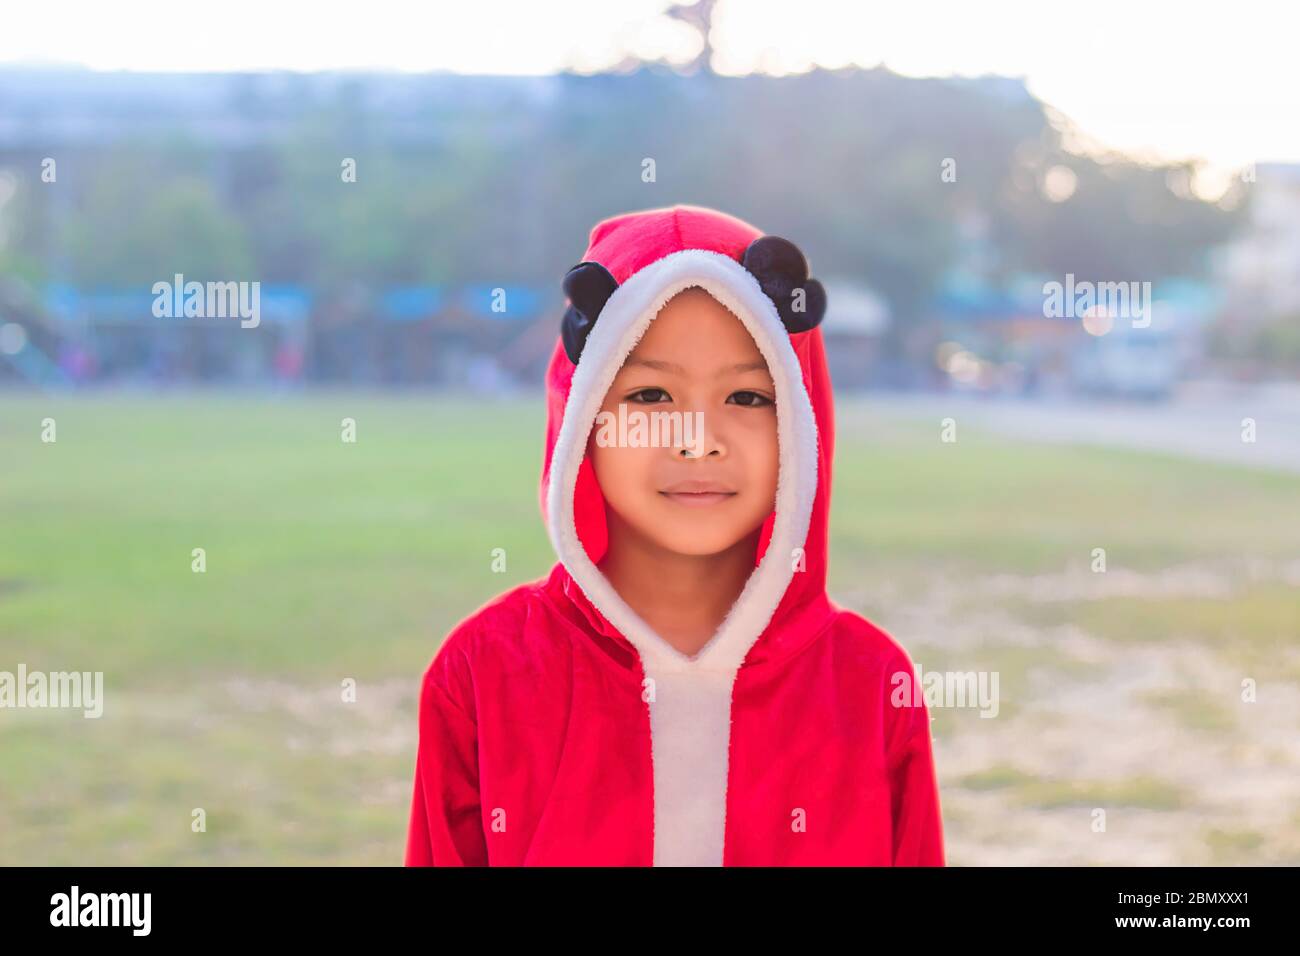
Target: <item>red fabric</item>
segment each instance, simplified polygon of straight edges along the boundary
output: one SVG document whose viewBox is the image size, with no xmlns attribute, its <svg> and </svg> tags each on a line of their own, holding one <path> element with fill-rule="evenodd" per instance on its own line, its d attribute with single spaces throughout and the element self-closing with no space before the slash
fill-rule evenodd
<svg viewBox="0 0 1300 956">
<path fill-rule="evenodd" d="M 641 695 L 644 673 L 634 647 L 595 609 L 558 562 L 546 578 L 515 588 L 474 612 L 451 632 L 424 675 L 419 711 L 419 748 L 406 865 L 651 865 L 653 858 L 654 799 L 649 714 Z M 828 509 L 834 426 L 831 390 L 820 328 L 791 336 L 819 429 L 819 481 L 806 546 L 806 569 L 796 573 L 771 622 L 752 647 L 734 683 L 723 865 L 944 865 L 942 826 L 927 709 L 890 705 L 894 674 L 915 674 L 907 655 L 891 637 L 855 613 L 837 607 L 826 595 Z M 738 259 L 759 230 L 727 215 L 694 207 L 681 206 L 614 217 L 595 226 L 584 261 L 600 261 L 620 283 L 646 265 L 682 248 L 710 249 Z M 605 548 L 604 504 L 589 462 L 583 462 L 574 504 L 580 538 L 594 561 Z M 542 495 L 574 368 L 557 341 L 547 376 L 548 423 Z"/>
</svg>

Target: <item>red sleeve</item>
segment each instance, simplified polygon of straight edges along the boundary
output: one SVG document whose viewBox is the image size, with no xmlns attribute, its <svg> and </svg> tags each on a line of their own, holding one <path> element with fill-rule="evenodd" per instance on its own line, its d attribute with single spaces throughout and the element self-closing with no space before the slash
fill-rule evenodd
<svg viewBox="0 0 1300 956">
<path fill-rule="evenodd" d="M 923 703 L 895 709 L 901 743 L 892 750 L 889 763 L 891 792 L 893 847 L 893 866 L 945 866 L 945 857 L 940 800 L 933 754 L 928 708 Z"/>
<path fill-rule="evenodd" d="M 449 655 L 440 654 L 424 678 L 419 707 L 419 738 L 414 787 L 405 858 L 406 866 L 484 866 L 488 864 L 486 841 L 483 833 L 478 781 L 477 726 L 472 716 L 438 682 Z"/>
</svg>

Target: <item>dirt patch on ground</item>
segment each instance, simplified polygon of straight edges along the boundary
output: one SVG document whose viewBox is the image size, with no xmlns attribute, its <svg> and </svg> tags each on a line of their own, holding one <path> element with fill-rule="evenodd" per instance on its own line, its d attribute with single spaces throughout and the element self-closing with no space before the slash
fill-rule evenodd
<svg viewBox="0 0 1300 956">
<path fill-rule="evenodd" d="M 1106 641 L 1073 625 L 1045 628 L 1019 621 L 1002 602 L 1103 601 L 1113 597 L 1231 597 L 1253 582 L 1300 581 L 1300 563 L 1253 562 L 1185 565 L 1150 574 L 1113 570 L 1097 575 L 1086 567 L 1024 577 L 1002 574 L 959 585 L 937 577 L 917 601 L 915 590 L 883 585 L 857 595 L 865 606 L 890 606 L 888 627 L 926 670 L 1004 668 L 1002 690 L 1011 697 L 995 718 L 983 718 L 973 709 L 945 714 L 935 725 L 935 752 L 941 783 L 951 864 L 1167 864 L 1300 863 L 1300 683 L 1300 639 L 1264 672 L 1243 674 L 1230 649 L 1166 634 L 1149 643 Z M 910 603 L 892 604 L 903 593 L 912 595 Z M 1251 701 L 1244 681 L 1255 682 Z"/>
</svg>

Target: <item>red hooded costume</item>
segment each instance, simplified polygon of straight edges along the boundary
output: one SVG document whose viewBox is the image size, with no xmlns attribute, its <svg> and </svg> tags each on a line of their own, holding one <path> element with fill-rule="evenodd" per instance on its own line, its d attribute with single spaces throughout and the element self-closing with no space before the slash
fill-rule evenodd
<svg viewBox="0 0 1300 956">
<path fill-rule="evenodd" d="M 589 315 L 577 365 L 558 342 L 547 374 L 548 430 L 541 486 L 543 512 L 559 561 L 546 578 L 515 588 L 482 607 L 452 630 L 424 675 L 419 708 L 419 747 L 406 853 L 407 865 L 943 865 L 945 853 L 927 709 L 909 693 L 915 673 L 906 652 L 882 630 L 827 599 L 828 515 L 834 430 L 831 388 L 820 329 L 789 332 L 767 286 L 741 263 L 761 231 L 730 216 L 698 207 L 678 206 L 617 216 L 594 227 L 584 262 L 602 265 L 613 293 Z M 586 451 L 594 417 L 624 360 L 666 301 L 686 287 L 702 286 L 743 321 L 769 364 L 777 397 L 779 469 L 776 507 L 764 526 L 754 573 L 715 636 L 694 657 L 683 656 L 627 606 L 597 567 L 606 545 L 604 502 Z"/>
</svg>

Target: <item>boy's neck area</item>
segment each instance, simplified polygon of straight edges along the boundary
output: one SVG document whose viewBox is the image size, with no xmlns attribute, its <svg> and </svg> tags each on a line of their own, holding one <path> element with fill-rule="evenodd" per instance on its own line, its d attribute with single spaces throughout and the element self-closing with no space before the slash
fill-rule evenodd
<svg viewBox="0 0 1300 956">
<path fill-rule="evenodd" d="M 759 529 L 722 553 L 694 556 L 671 551 L 645 537 L 607 509 L 608 548 L 598 567 L 625 602 L 668 643 L 684 655 L 694 656 L 715 634 L 754 571 Z"/>
</svg>

